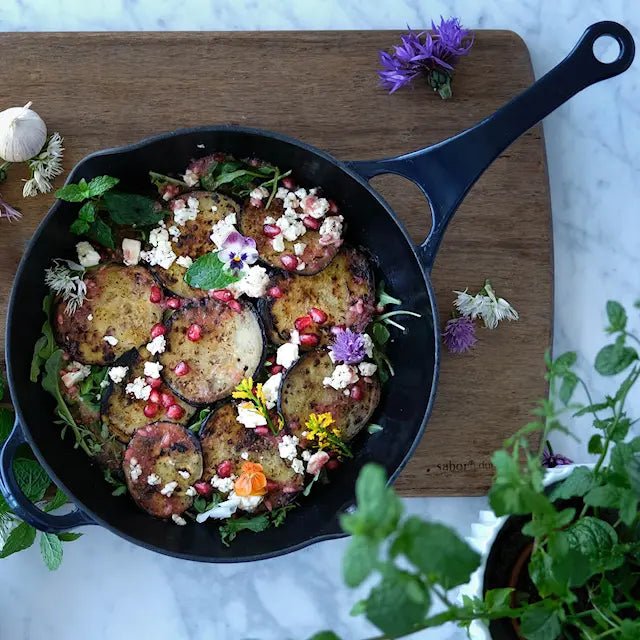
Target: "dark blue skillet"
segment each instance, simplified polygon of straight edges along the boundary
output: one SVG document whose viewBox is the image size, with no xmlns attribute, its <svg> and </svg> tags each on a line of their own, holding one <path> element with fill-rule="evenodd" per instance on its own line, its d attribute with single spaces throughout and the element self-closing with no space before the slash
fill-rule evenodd
<svg viewBox="0 0 640 640">
<path fill-rule="evenodd" d="M 567 58 L 530 88 L 480 124 L 444 142 L 401 156 L 377 161 L 343 162 L 298 140 L 256 129 L 214 126 L 170 132 L 129 146 L 95 153 L 82 160 L 69 175 L 68 183 L 106 173 L 122 178 L 125 189 L 148 189 L 148 169 L 170 174 L 182 170 L 192 157 L 205 154 L 197 145 L 242 157 L 254 155 L 284 167 L 293 167 L 301 183 L 321 185 L 340 203 L 349 225 L 350 242 L 368 247 L 378 259 L 380 270 L 392 293 L 423 318 L 412 322 L 409 334 L 392 342 L 389 354 L 397 373 L 388 384 L 377 419 L 385 425 L 384 431 L 358 441 L 354 462 L 344 466 L 331 485 L 314 490 L 314 495 L 290 514 L 282 527 L 239 537 L 229 549 L 221 544 L 215 525 L 179 527 L 147 516 L 124 497 L 113 497 L 98 468 L 88 463 L 84 454 L 61 440 L 59 427 L 52 422 L 53 402 L 40 386 L 29 381 L 30 354 L 42 327 L 41 299 L 46 294 L 42 273 L 54 257 L 72 255 L 75 239 L 67 231 L 76 211 L 72 204 L 56 202 L 35 233 L 18 268 L 9 304 L 6 334 L 6 363 L 10 390 L 17 416 L 15 427 L 0 455 L 1 490 L 14 512 L 40 530 L 54 532 L 96 523 L 143 547 L 185 559 L 213 562 L 247 561 L 284 554 L 315 542 L 342 536 L 336 516 L 354 501 L 354 482 L 362 465 L 371 460 L 384 465 L 391 479 L 395 479 L 412 454 L 425 429 L 436 390 L 440 356 L 438 315 L 429 274 L 439 245 L 447 225 L 463 198 L 484 170 L 512 142 L 581 89 L 626 71 L 634 57 L 634 42 L 628 30 L 614 22 L 601 22 L 590 26 Z M 431 203 L 432 229 L 425 242 L 415 248 L 398 217 L 367 182 L 374 175 L 393 172 L 416 182 Z M 77 507 L 77 511 L 61 516 L 41 512 L 20 492 L 11 465 L 19 447 L 27 441 L 44 468 Z M 618 59 L 605 65 L 593 55 L 594 40 L 603 35 L 613 36 L 621 46 Z"/>
</svg>

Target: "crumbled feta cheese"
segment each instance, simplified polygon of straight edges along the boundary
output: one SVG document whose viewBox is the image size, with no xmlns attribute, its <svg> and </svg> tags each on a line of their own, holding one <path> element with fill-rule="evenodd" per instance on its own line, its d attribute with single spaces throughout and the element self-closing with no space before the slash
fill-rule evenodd
<svg viewBox="0 0 640 640">
<path fill-rule="evenodd" d="M 330 458 L 329 454 L 325 451 L 317 451 L 310 457 L 308 461 L 306 470 L 309 474 L 313 475 L 317 475 L 328 461 Z"/>
<path fill-rule="evenodd" d="M 215 245 L 219 248 L 222 248 L 223 245 L 228 236 L 233 232 L 236 231 L 235 226 L 226 222 L 226 220 L 220 220 L 212 226 L 212 231 L 210 238 Z"/>
<path fill-rule="evenodd" d="M 275 195 L 275 198 L 279 199 L 283 199 L 289 194 L 289 190 L 287 188 L 283 187 L 279 187 Z"/>
<path fill-rule="evenodd" d="M 286 343 L 277 349 L 276 358 L 276 363 L 282 366 L 286 369 L 290 368 L 299 358 L 299 349 L 297 344 Z"/>
<path fill-rule="evenodd" d="M 199 180 L 199 176 L 195 172 L 190 169 L 188 169 L 182 177 L 187 186 L 192 187 L 197 184 Z"/>
<path fill-rule="evenodd" d="M 344 218 L 341 216 L 329 216 L 325 218 L 319 230 L 320 238 L 320 244 L 325 245 L 335 244 L 340 241 L 343 229 L 343 222 Z"/>
<path fill-rule="evenodd" d="M 276 405 L 279 389 L 283 375 L 282 372 L 269 377 L 262 387 L 265 396 L 267 409 L 271 409 Z"/>
<path fill-rule="evenodd" d="M 146 345 L 146 349 L 153 355 L 164 352 L 166 348 L 166 339 L 164 335 L 159 335 L 154 338 Z"/>
<path fill-rule="evenodd" d="M 172 481 L 170 482 L 165 484 L 164 486 L 160 491 L 161 494 L 168 497 L 171 497 L 178 485 L 178 481 Z"/>
<path fill-rule="evenodd" d="M 316 195 L 318 192 L 318 187 L 314 187 L 314 188 L 309 189 L 308 193 L 310 194 L 308 195 Z"/>
<path fill-rule="evenodd" d="M 294 460 L 297 456 L 297 446 L 299 443 L 299 439 L 295 436 L 284 435 L 278 444 L 278 448 L 280 457 L 286 460 Z"/>
<path fill-rule="evenodd" d="M 295 244 L 294 245 L 294 254 L 297 256 L 302 256 L 306 247 L 306 243 L 297 243 Z"/>
<path fill-rule="evenodd" d="M 252 198 L 261 200 L 269 196 L 269 191 L 264 187 L 260 186 L 255 188 L 250 192 L 249 197 Z"/>
<path fill-rule="evenodd" d="M 173 225 L 168 228 L 168 232 L 174 241 L 178 239 L 181 235 L 181 230 L 175 225 Z"/>
<path fill-rule="evenodd" d="M 109 377 L 115 384 L 119 383 L 123 381 L 128 371 L 128 366 L 116 366 L 110 368 L 108 372 Z"/>
<path fill-rule="evenodd" d="M 81 364 L 80 362 L 73 361 L 66 367 L 65 372 L 62 376 L 62 381 L 66 388 L 69 388 L 85 379 L 91 374 L 91 370 L 90 366 Z"/>
<path fill-rule="evenodd" d="M 367 357 L 372 358 L 373 356 L 373 352 L 374 346 L 372 338 L 367 334 L 363 332 L 362 336 L 364 344 L 365 354 L 366 352 Z"/>
<path fill-rule="evenodd" d="M 238 414 L 236 420 L 242 424 L 245 428 L 254 429 L 258 426 L 266 425 L 267 422 L 265 417 L 257 411 L 253 404 L 249 402 L 244 402 L 237 406 Z"/>
<path fill-rule="evenodd" d="M 125 393 L 128 395 L 133 395 L 136 399 L 143 400 L 148 400 L 150 394 L 152 389 L 146 382 L 143 377 L 136 377 L 133 382 L 127 384 L 125 388 Z"/>
<path fill-rule="evenodd" d="M 281 253 L 285 250 L 284 239 L 282 235 L 283 234 L 279 234 L 271 240 L 271 244 L 274 251 Z"/>
<path fill-rule="evenodd" d="M 316 219 L 319 219 L 326 215 L 330 207 L 328 200 L 324 198 L 319 198 L 314 195 L 309 195 L 301 199 L 300 206 L 304 213 Z"/>
<path fill-rule="evenodd" d="M 179 471 L 178 469 L 178 474 L 184 479 L 189 479 L 190 475 L 191 475 L 189 471 L 184 469 L 180 469 Z"/>
<path fill-rule="evenodd" d="M 147 484 L 151 486 L 155 486 L 160 484 L 161 480 L 160 476 L 154 473 L 153 473 L 147 476 Z"/>
<path fill-rule="evenodd" d="M 283 238 L 289 241 L 294 241 L 306 233 L 307 229 L 301 221 L 296 219 L 292 219 L 286 216 L 282 216 L 274 223 L 281 229 Z"/>
<path fill-rule="evenodd" d="M 93 314 L 89 314 L 87 317 L 88 322 L 93 320 Z"/>
<path fill-rule="evenodd" d="M 276 221 L 276 219 L 271 216 L 266 216 L 263 221 L 263 225 L 265 225 L 269 224 L 274 225 Z"/>
<path fill-rule="evenodd" d="M 344 389 L 348 386 L 357 382 L 359 378 L 356 372 L 356 368 L 352 366 L 344 364 L 341 364 L 336 366 L 330 377 L 325 377 L 323 380 L 323 386 L 327 387 L 331 387 L 337 390 Z"/>
<path fill-rule="evenodd" d="M 126 238 L 122 240 L 123 263 L 127 266 L 137 265 L 139 263 L 141 251 L 141 242 L 138 240 Z"/>
<path fill-rule="evenodd" d="M 148 361 L 144 363 L 144 375 L 151 378 L 155 379 L 160 378 L 160 372 L 164 366 L 157 362 Z"/>
<path fill-rule="evenodd" d="M 195 520 L 199 523 L 204 523 L 208 518 L 217 519 L 228 519 L 238 510 L 238 501 L 235 499 L 229 499 L 218 504 L 211 509 L 197 515 Z"/>
<path fill-rule="evenodd" d="M 162 225 L 150 231 L 149 242 L 153 248 L 149 250 L 141 252 L 140 256 L 142 260 L 153 266 L 158 265 L 167 270 L 173 263 L 177 257 L 172 248 L 169 239 L 169 233 Z"/>
<path fill-rule="evenodd" d="M 188 497 L 193 497 L 197 495 L 197 491 L 196 490 L 193 486 L 189 486 L 185 491 L 185 495 L 190 496 Z"/>
<path fill-rule="evenodd" d="M 240 457 L 244 460 L 248 460 L 249 459 L 249 455 L 248 452 L 244 451 L 245 452 L 242 452 Z"/>
<path fill-rule="evenodd" d="M 196 147 L 200 149 L 204 149 L 205 148 L 205 144 L 204 144 L 200 143 L 202 144 L 197 144 Z"/>
<path fill-rule="evenodd" d="M 233 292 L 236 297 L 243 293 L 252 298 L 260 298 L 264 296 L 269 285 L 270 280 L 265 268 L 256 265 L 245 270 L 242 278 L 237 282 L 230 284 L 227 288 Z"/>
<path fill-rule="evenodd" d="M 283 207 L 286 209 L 294 209 L 299 206 L 300 202 L 294 193 L 290 192 L 284 197 L 283 203 Z"/>
<path fill-rule="evenodd" d="M 140 477 L 142 473 L 142 468 L 135 458 L 132 458 L 130 464 L 130 476 L 132 481 L 136 482 Z M 134 463 L 135 460 L 135 465 Z"/>
<path fill-rule="evenodd" d="M 297 264 L 296 269 L 297 271 L 301 271 L 305 269 L 307 264 L 301 261 Z"/>
<path fill-rule="evenodd" d="M 301 459 L 297 458 L 296 458 L 292 461 L 291 466 L 292 470 L 293 469 L 295 473 L 303 475 L 304 473 L 304 463 Z"/>
<path fill-rule="evenodd" d="M 253 512 L 262 501 L 264 496 L 237 496 L 233 491 L 229 495 L 229 499 L 235 501 L 237 504 L 237 508 L 247 512 Z"/>
<path fill-rule="evenodd" d="M 185 268 L 186 269 L 188 269 L 192 266 L 193 262 L 192 258 L 188 256 L 179 256 L 176 261 L 177 264 Z"/>
<path fill-rule="evenodd" d="M 103 337 L 103 341 L 107 342 L 108 344 L 112 346 L 116 346 L 118 344 L 119 340 L 114 336 L 110 335 L 107 335 Z"/>
<path fill-rule="evenodd" d="M 199 202 L 197 198 L 193 197 L 189 197 L 186 203 L 182 200 L 178 200 L 173 209 L 173 215 L 175 223 L 180 226 L 184 226 L 186 222 L 195 220 L 199 212 Z"/>
<path fill-rule="evenodd" d="M 301 455 L 303 461 L 307 461 L 311 458 L 312 454 L 311 451 L 307 450 L 304 450 Z"/>
<path fill-rule="evenodd" d="M 233 473 L 231 476 L 225 478 L 221 478 L 215 474 L 211 479 L 210 484 L 221 493 L 227 494 L 233 489 L 236 477 Z"/>
<path fill-rule="evenodd" d="M 290 332 L 290 337 L 289 342 L 295 345 L 300 345 L 300 335 L 298 330 L 294 329 Z"/>
<path fill-rule="evenodd" d="M 185 519 L 181 516 L 177 514 L 172 514 L 172 520 L 176 525 L 181 526 L 185 526 L 187 523 Z"/>
<path fill-rule="evenodd" d="M 224 221 L 226 224 L 231 225 L 236 225 L 237 223 L 237 216 L 235 212 L 232 212 L 225 216 Z"/>
<path fill-rule="evenodd" d="M 299 188 L 294 192 L 296 197 L 300 199 L 301 199 L 307 196 L 307 191 L 303 188 Z"/>
<path fill-rule="evenodd" d="M 76 248 L 78 257 L 78 262 L 84 267 L 89 267 L 96 266 L 100 261 L 100 255 L 92 246 L 88 241 L 82 241 L 76 244 Z"/>
<path fill-rule="evenodd" d="M 377 369 L 377 365 L 373 363 L 367 362 L 362 362 L 358 365 L 358 369 L 361 376 L 366 377 L 370 377 L 374 375 Z"/>
</svg>

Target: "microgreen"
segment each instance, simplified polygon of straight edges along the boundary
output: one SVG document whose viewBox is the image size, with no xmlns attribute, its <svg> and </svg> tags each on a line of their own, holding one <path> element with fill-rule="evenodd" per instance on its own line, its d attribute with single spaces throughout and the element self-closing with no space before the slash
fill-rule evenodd
<svg viewBox="0 0 640 640">
<path fill-rule="evenodd" d="M 189 430 L 195 433 L 199 432 L 203 424 L 211 413 L 213 409 L 206 407 L 208 408 L 201 409 L 198 415 L 196 420 L 189 426 Z"/>
<path fill-rule="evenodd" d="M 278 527 L 283 524 L 289 511 L 294 508 L 294 505 L 287 505 L 274 509 L 270 512 L 252 516 L 244 516 L 231 518 L 219 527 L 220 536 L 222 541 L 225 546 L 229 546 L 240 531 L 246 530 L 254 532 L 262 532 L 271 526 Z"/>
</svg>

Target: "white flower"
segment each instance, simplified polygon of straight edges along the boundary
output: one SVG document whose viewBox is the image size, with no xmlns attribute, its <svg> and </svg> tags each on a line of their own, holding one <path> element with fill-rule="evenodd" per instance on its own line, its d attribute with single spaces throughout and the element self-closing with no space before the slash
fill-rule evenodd
<svg viewBox="0 0 640 640">
<path fill-rule="evenodd" d="M 52 186 L 50 181 L 62 172 L 62 167 L 61 162 L 63 149 L 62 145 L 63 139 L 57 131 L 50 137 L 46 148 L 33 158 L 27 162 L 31 172 L 31 178 L 25 181 L 23 189 L 23 197 L 36 196 L 38 192 L 47 193 L 51 190 Z"/>
<path fill-rule="evenodd" d="M 238 501 L 234 499 L 229 499 L 218 504 L 211 509 L 197 515 L 195 520 L 199 523 L 204 523 L 208 518 L 217 519 L 228 519 L 237 511 L 238 505 Z"/>
<path fill-rule="evenodd" d="M 479 316 L 480 316 L 485 304 L 485 297 L 479 293 L 474 296 L 467 293 L 467 289 L 464 291 L 454 291 L 457 295 L 454 305 L 462 317 L 467 317 L 474 319 Z"/>
<path fill-rule="evenodd" d="M 462 292 L 454 291 L 457 295 L 454 305 L 461 315 L 472 319 L 481 318 L 488 329 L 495 329 L 500 321 L 507 319 L 510 320 L 518 320 L 519 316 L 517 312 L 505 299 L 497 297 L 489 281 L 487 280 L 482 290 L 477 294 L 473 296 L 467 293 L 467 290 Z"/>
<path fill-rule="evenodd" d="M 254 429 L 258 426 L 262 426 L 267 424 L 266 418 L 260 413 L 257 410 L 251 402 L 243 402 L 237 406 L 238 414 L 236 420 L 245 426 L 245 428 Z"/>
<path fill-rule="evenodd" d="M 54 266 L 45 271 L 45 284 L 55 293 L 61 296 L 62 300 L 66 302 L 65 314 L 69 315 L 73 315 L 78 308 L 82 306 L 86 297 L 87 289 L 86 284 L 83 279 L 85 271 L 82 266 L 71 261 L 54 259 Z"/>
</svg>

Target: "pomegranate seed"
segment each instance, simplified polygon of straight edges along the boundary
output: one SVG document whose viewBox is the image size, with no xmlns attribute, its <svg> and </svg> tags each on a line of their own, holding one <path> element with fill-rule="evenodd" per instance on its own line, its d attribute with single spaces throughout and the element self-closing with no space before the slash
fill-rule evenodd
<svg viewBox="0 0 640 640">
<path fill-rule="evenodd" d="M 181 306 L 181 302 L 179 298 L 175 297 L 171 297 L 167 299 L 166 303 L 168 308 L 175 310 L 179 309 Z"/>
<path fill-rule="evenodd" d="M 152 303 L 159 303 L 162 299 L 162 291 L 159 286 L 154 285 L 151 287 L 150 298 L 149 298 Z"/>
<path fill-rule="evenodd" d="M 337 203 L 333 200 L 329 200 L 329 209 L 330 213 L 335 214 L 337 214 L 339 210 Z"/>
<path fill-rule="evenodd" d="M 267 492 L 277 491 L 280 487 L 279 483 L 275 482 L 271 480 L 267 480 L 266 485 Z"/>
<path fill-rule="evenodd" d="M 233 466 L 231 461 L 227 460 L 221 462 L 217 467 L 217 473 L 218 477 L 222 478 L 226 478 L 230 476 L 233 470 Z"/>
<path fill-rule="evenodd" d="M 270 224 L 265 224 L 263 227 L 263 234 L 270 238 L 274 238 L 280 234 L 282 230 L 278 226 Z"/>
<path fill-rule="evenodd" d="M 263 208 L 263 202 L 261 198 L 250 198 L 250 203 L 253 207 L 258 208 L 258 209 Z"/>
<path fill-rule="evenodd" d="M 280 260 L 284 268 L 289 271 L 295 271 L 298 264 L 298 260 L 296 256 L 289 254 L 284 254 L 280 256 Z"/>
<path fill-rule="evenodd" d="M 321 225 L 320 221 L 310 216 L 305 216 L 302 220 L 303 223 L 306 228 L 313 230 L 317 230 L 319 229 Z"/>
<path fill-rule="evenodd" d="M 160 323 L 156 323 L 152 328 L 150 334 L 152 338 L 156 338 L 156 337 L 164 335 L 166 333 L 166 329 L 164 325 Z"/>
<path fill-rule="evenodd" d="M 185 412 L 184 408 L 177 404 L 173 404 L 167 408 L 167 416 L 172 419 L 179 419 L 183 417 Z"/>
<path fill-rule="evenodd" d="M 282 186 L 287 189 L 290 190 L 295 190 L 296 184 L 294 180 L 291 176 L 288 176 L 282 179 Z"/>
<path fill-rule="evenodd" d="M 161 393 L 156 389 L 152 389 L 152 390 L 149 396 L 149 402 L 159 405 L 162 401 L 161 397 Z"/>
<path fill-rule="evenodd" d="M 284 368 L 282 365 L 280 365 L 276 364 L 271 367 L 270 372 L 271 375 L 277 375 L 277 374 L 282 372 Z"/>
<path fill-rule="evenodd" d="M 325 464 L 325 468 L 330 471 L 333 471 L 339 468 L 340 464 L 341 463 L 337 460 L 335 459 L 331 459 Z"/>
<path fill-rule="evenodd" d="M 318 324 L 323 324 L 327 321 L 328 317 L 326 313 L 322 310 L 316 307 L 312 307 L 309 312 L 309 314 L 314 322 Z"/>
<path fill-rule="evenodd" d="M 358 401 L 362 400 L 363 396 L 363 391 L 361 387 L 357 385 L 353 385 L 350 391 L 350 396 L 354 401 Z"/>
<path fill-rule="evenodd" d="M 217 289 L 210 292 L 211 297 L 219 301 L 224 302 L 228 302 L 233 299 L 233 295 L 231 291 L 227 289 Z"/>
<path fill-rule="evenodd" d="M 274 287 L 270 287 L 267 291 L 268 296 L 272 298 L 277 299 L 281 298 L 283 295 L 281 288 L 277 286 L 272 286 Z"/>
<path fill-rule="evenodd" d="M 303 331 L 310 326 L 313 322 L 312 317 L 309 315 L 298 317 L 294 322 L 295 329 L 299 331 Z"/>
<path fill-rule="evenodd" d="M 202 329 L 200 325 L 196 324 L 192 324 L 188 329 L 186 334 L 188 339 L 193 342 L 196 342 L 200 340 L 202 336 Z"/>
<path fill-rule="evenodd" d="M 301 334 L 299 337 L 300 343 L 302 346 L 309 347 L 314 347 L 318 345 L 319 341 L 319 337 L 314 334 Z"/>
<path fill-rule="evenodd" d="M 269 428 L 266 426 L 262 425 L 255 427 L 255 434 L 261 436 L 265 436 L 269 435 Z"/>
<path fill-rule="evenodd" d="M 186 362 L 182 361 L 175 366 L 174 371 L 177 376 L 183 376 L 188 374 L 190 370 L 189 366 Z"/>
<path fill-rule="evenodd" d="M 167 408 L 175 404 L 175 399 L 171 394 L 164 392 L 162 393 L 161 394 L 161 403 L 163 407 Z"/>
<path fill-rule="evenodd" d="M 237 300 L 233 299 L 228 302 L 227 305 L 231 310 L 237 313 L 241 313 L 242 311 L 242 307 L 240 303 Z"/>
<path fill-rule="evenodd" d="M 160 378 L 156 378 L 146 377 L 146 383 L 154 389 L 156 389 L 162 386 L 162 379 Z"/>
<path fill-rule="evenodd" d="M 193 486 L 197 493 L 201 496 L 205 497 L 209 497 L 213 491 L 213 488 L 211 484 L 202 480 L 196 482 Z"/>
<path fill-rule="evenodd" d="M 159 405 L 152 402 L 147 402 L 143 410 L 144 415 L 148 418 L 153 418 L 157 413 L 159 409 Z"/>
</svg>

